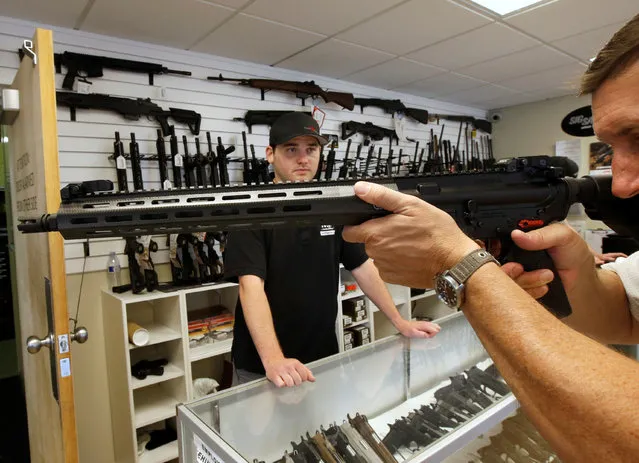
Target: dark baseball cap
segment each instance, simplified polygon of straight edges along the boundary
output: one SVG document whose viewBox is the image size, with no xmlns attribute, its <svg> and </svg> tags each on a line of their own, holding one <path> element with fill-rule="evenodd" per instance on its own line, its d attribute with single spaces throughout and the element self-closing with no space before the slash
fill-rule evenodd
<svg viewBox="0 0 639 463">
<path fill-rule="evenodd" d="M 287 142 L 294 138 L 301 136 L 311 136 L 317 139 L 321 146 L 328 144 L 328 140 L 320 135 L 320 130 L 318 124 L 313 117 L 302 112 L 291 112 L 281 116 L 275 121 L 270 130 L 269 145 L 274 146 L 282 144 Z"/>
</svg>

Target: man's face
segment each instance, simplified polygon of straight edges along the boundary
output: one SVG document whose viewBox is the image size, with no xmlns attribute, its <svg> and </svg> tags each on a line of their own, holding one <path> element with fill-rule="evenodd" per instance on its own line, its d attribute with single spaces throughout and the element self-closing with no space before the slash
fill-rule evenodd
<svg viewBox="0 0 639 463">
<path fill-rule="evenodd" d="M 611 145 L 614 151 L 612 162 L 612 172 L 613 178 L 612 191 L 615 196 L 622 198 L 628 198 L 639 194 L 639 63 L 638 61 L 620 75 L 607 81 L 593 94 L 592 103 L 594 130 L 599 139 Z"/>
<path fill-rule="evenodd" d="M 273 166 L 275 177 L 275 181 L 279 182 L 290 181 L 305 181 L 312 180 L 317 172 L 320 155 L 320 145 L 316 138 L 309 136 L 301 136 L 290 140 L 283 144 L 277 145 L 275 151 L 269 146 L 266 150 L 266 157 L 269 163 Z"/>
</svg>

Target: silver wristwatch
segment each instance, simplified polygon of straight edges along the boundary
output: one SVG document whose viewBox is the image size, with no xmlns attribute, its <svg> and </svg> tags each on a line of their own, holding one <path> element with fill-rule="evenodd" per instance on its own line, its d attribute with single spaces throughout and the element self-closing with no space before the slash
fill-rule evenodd
<svg viewBox="0 0 639 463">
<path fill-rule="evenodd" d="M 440 300 L 453 309 L 459 309 L 464 301 L 465 283 L 474 272 L 486 263 L 493 262 L 499 265 L 498 261 L 485 249 L 476 249 L 467 255 L 451 269 L 441 273 L 436 276 L 436 292 Z"/>
</svg>

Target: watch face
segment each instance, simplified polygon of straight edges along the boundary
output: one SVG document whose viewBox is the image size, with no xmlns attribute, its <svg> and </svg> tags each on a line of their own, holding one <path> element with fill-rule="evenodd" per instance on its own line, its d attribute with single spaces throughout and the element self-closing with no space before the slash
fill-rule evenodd
<svg viewBox="0 0 639 463">
<path fill-rule="evenodd" d="M 436 288 L 438 296 L 444 303 L 453 308 L 457 308 L 458 306 L 459 295 L 460 285 L 453 281 L 451 277 L 446 275 L 443 275 L 437 278 Z"/>
</svg>

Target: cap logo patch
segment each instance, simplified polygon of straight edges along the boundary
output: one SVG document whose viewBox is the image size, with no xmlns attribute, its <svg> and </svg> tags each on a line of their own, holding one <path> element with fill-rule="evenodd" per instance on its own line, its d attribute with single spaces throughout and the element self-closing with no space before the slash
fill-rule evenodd
<svg viewBox="0 0 639 463">
<path fill-rule="evenodd" d="M 317 132 L 317 130 L 313 127 L 304 127 L 305 129 L 313 132 Z"/>
</svg>

